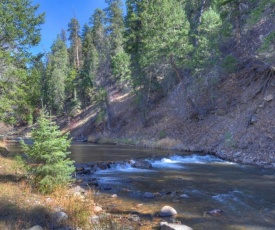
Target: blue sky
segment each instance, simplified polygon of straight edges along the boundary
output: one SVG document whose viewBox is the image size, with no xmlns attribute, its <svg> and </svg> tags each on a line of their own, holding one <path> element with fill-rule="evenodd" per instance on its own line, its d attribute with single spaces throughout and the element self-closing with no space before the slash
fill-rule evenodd
<svg viewBox="0 0 275 230">
<path fill-rule="evenodd" d="M 39 45 L 31 49 L 31 52 L 35 54 L 41 52 L 46 52 L 50 51 L 50 48 L 57 35 L 64 29 L 67 31 L 69 20 L 75 15 L 79 22 L 81 26 L 89 22 L 89 18 L 93 13 L 96 8 L 100 8 L 102 9 L 106 8 L 105 0 L 33 0 L 33 5 L 39 4 L 40 6 L 38 10 L 38 13 L 46 12 L 45 23 L 41 27 L 41 41 Z"/>
</svg>

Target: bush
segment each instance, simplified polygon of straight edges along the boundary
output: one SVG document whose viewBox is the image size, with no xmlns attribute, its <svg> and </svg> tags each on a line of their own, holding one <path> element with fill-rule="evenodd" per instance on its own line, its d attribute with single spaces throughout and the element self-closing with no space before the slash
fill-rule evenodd
<svg viewBox="0 0 275 230">
<path fill-rule="evenodd" d="M 237 62 L 235 58 L 233 57 L 235 56 L 229 55 L 225 57 L 222 63 L 222 67 L 224 68 L 226 72 L 230 74 L 235 72 L 236 70 Z"/>
<path fill-rule="evenodd" d="M 31 147 L 22 142 L 23 149 L 27 156 L 26 165 L 35 186 L 40 192 L 45 193 L 50 193 L 54 191 L 57 187 L 62 187 L 68 184 L 71 180 L 71 175 L 75 169 L 73 165 L 73 161 L 69 160 L 67 157 L 70 152 L 66 152 L 70 145 L 70 141 L 68 139 L 68 134 L 64 134 L 58 129 L 59 127 L 53 122 L 43 112 L 37 122 L 37 126 L 32 132 L 32 136 L 34 143 Z"/>
</svg>

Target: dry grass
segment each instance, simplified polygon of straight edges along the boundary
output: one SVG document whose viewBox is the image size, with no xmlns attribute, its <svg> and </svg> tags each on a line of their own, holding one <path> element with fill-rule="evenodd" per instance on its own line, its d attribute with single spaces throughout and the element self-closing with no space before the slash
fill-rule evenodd
<svg viewBox="0 0 275 230">
<path fill-rule="evenodd" d="M 6 145 L 4 141 L 0 140 L 0 147 L 6 147 Z"/>
<path fill-rule="evenodd" d="M 49 196 L 42 195 L 35 192 L 27 182 L 26 178 L 24 177 L 25 173 L 22 168 L 17 167 L 17 162 L 11 159 L 0 157 L 0 229 L 13 230 L 29 228 L 35 225 L 39 224 L 45 229 L 52 229 L 51 217 L 58 207 L 59 208 L 66 213 L 69 217 L 66 223 L 62 223 L 59 227 L 70 226 L 74 228 L 81 227 L 84 229 L 91 229 L 89 218 L 93 213 L 94 202 L 93 201 L 92 192 L 89 191 L 82 195 L 76 195 L 66 188 L 61 188 L 57 190 Z"/>
<path fill-rule="evenodd" d="M 44 230 L 64 228 L 89 230 L 98 229 L 111 229 L 115 230 L 126 229 L 138 229 L 133 227 L 127 222 L 124 223 L 122 218 L 118 220 L 103 212 L 98 223 L 92 223 L 91 218 L 94 214 L 94 209 L 95 205 L 94 198 L 94 191 L 90 190 L 86 190 L 76 191 L 75 187 L 67 188 L 60 188 L 50 195 L 43 195 L 35 192 L 27 181 L 26 175 L 23 167 L 20 167 L 16 161 L 8 158 L 0 157 L 0 230 L 17 230 L 28 229 L 36 225 L 42 226 Z M 68 215 L 68 219 L 57 224 L 53 222 L 52 215 L 57 211 L 63 211 Z"/>
<path fill-rule="evenodd" d="M 172 149 L 176 147 L 176 146 L 180 144 L 180 141 L 166 137 L 166 138 L 161 139 L 155 142 L 152 147 L 154 148 L 167 149 Z"/>
</svg>

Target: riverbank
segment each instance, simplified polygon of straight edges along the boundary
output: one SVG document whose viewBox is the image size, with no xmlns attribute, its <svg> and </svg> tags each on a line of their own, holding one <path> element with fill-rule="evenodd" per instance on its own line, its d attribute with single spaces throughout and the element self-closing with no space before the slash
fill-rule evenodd
<svg viewBox="0 0 275 230">
<path fill-rule="evenodd" d="M 183 144 L 180 140 L 168 138 L 169 137 L 162 138 L 155 140 L 149 140 L 129 138 L 117 138 L 111 135 L 95 135 L 91 135 L 87 137 L 87 142 L 97 144 L 117 145 L 121 146 L 125 145 L 145 148 L 160 149 L 176 151 L 193 152 L 201 153 L 216 156 L 224 160 L 247 165 L 255 165 L 260 167 L 269 168 L 275 168 L 275 158 L 272 153 L 265 157 L 261 154 L 256 154 L 253 152 L 244 152 L 240 150 L 231 150 L 227 148 L 219 150 L 215 150 L 207 146 L 202 147 L 198 146 L 188 145 Z"/>
<path fill-rule="evenodd" d="M 102 209 L 99 204 L 100 198 L 96 196 L 95 190 L 88 189 L 84 190 L 76 184 L 72 184 L 69 188 L 60 189 L 49 195 L 43 195 L 36 192 L 32 189 L 23 167 L 19 165 L 15 160 L 6 158 L 0 156 L 0 229 L 13 230 L 31 229 L 37 227 L 33 229 L 84 229 L 113 229 L 117 230 L 129 228 L 134 229 L 137 224 L 120 215 L 116 218 Z"/>
</svg>

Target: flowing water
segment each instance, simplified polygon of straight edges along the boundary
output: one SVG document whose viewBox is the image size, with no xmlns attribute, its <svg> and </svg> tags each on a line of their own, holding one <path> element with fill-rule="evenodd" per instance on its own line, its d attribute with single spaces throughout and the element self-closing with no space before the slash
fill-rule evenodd
<svg viewBox="0 0 275 230">
<path fill-rule="evenodd" d="M 112 194 L 116 193 L 120 199 L 115 205 L 112 200 L 106 201 L 109 206 L 113 205 L 126 212 L 136 211 L 141 214 L 153 214 L 158 212 L 163 205 L 169 205 L 173 207 L 177 210 L 178 214 L 175 219 L 191 227 L 195 230 L 206 229 L 212 230 L 221 229 L 242 229 L 257 230 L 264 229 L 268 230 L 275 229 L 275 171 L 266 169 L 232 163 L 224 161 L 212 156 L 179 152 L 111 146 L 86 145 L 73 145 L 71 151 L 72 151 L 71 158 L 78 162 L 113 161 L 117 161 L 141 158 L 147 159 L 154 166 L 150 169 L 138 169 L 134 168 L 128 163 L 123 163 L 113 164 L 112 167 L 106 170 L 99 170 L 91 176 L 99 179 L 99 188 L 105 185 L 109 186 L 110 191 L 101 190 L 102 193 Z M 212 216 L 205 213 L 214 209 L 220 209 L 224 212 L 219 216 Z M 150 192 L 158 195 L 154 198 L 148 199 L 143 198 L 144 192 Z M 142 207 L 136 208 L 139 203 L 143 203 Z M 155 214 L 150 217 L 154 218 Z"/>
<path fill-rule="evenodd" d="M 191 227 L 195 230 L 268 230 L 275 229 L 275 174 L 274 170 L 241 165 L 221 160 L 213 156 L 180 152 L 112 146 L 105 146 L 85 144 L 76 144 L 71 147 L 71 153 L 70 157 L 78 163 L 119 161 L 106 170 L 97 170 L 93 175 L 82 175 L 85 177 L 96 178 L 99 184 L 98 189 L 104 208 L 110 211 L 115 210 L 125 213 L 138 213 L 141 218 L 147 220 L 151 223 L 160 221 L 162 219 L 156 215 L 164 205 L 169 205 L 175 208 L 179 214 L 173 219 L 167 221 L 178 221 Z M 139 158 L 146 159 L 153 165 L 152 169 L 139 169 L 131 167 L 129 160 L 133 162 Z M 206 212 L 214 209 L 222 209 L 222 216 L 210 216 Z M 155 193 L 155 197 L 150 199 L 142 198 L 145 192 Z M 111 194 L 117 194 L 117 199 L 111 198 Z"/>
</svg>

